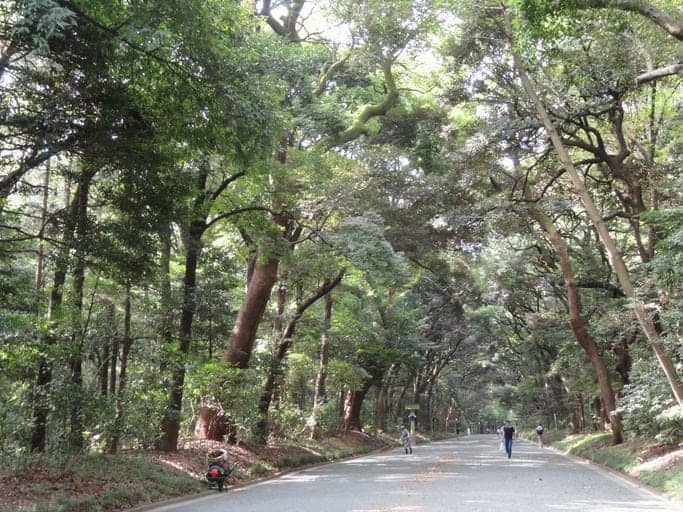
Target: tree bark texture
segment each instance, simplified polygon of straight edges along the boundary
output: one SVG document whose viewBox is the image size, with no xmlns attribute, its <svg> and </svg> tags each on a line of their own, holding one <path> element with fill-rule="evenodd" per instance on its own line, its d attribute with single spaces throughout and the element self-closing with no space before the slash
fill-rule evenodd
<svg viewBox="0 0 683 512">
<path fill-rule="evenodd" d="M 362 407 L 364 399 L 370 387 L 370 383 L 368 382 L 360 390 L 347 390 L 344 403 L 344 408 L 342 421 L 339 428 L 343 431 L 352 431 L 350 430 L 360 431 L 362 427 L 361 416 Z"/>
<path fill-rule="evenodd" d="M 224 360 L 239 368 L 245 369 L 249 367 L 249 363 L 259 324 L 264 313 L 273 287 L 277 279 L 279 259 L 275 258 L 270 258 L 263 262 L 259 262 L 261 255 L 259 250 L 255 256 L 257 261 L 253 268 L 253 273 L 248 285 L 246 295 L 239 310 L 228 345 L 228 349 L 224 355 Z"/>
</svg>

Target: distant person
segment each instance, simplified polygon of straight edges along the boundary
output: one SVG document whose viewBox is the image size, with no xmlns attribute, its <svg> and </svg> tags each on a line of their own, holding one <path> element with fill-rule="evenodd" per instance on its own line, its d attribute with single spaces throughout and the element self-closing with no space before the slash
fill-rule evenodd
<svg viewBox="0 0 683 512">
<path fill-rule="evenodd" d="M 513 438 L 515 434 L 515 428 L 511 425 L 509 420 L 507 420 L 502 428 L 503 436 L 505 445 L 505 449 L 508 458 L 511 458 Z"/>
<path fill-rule="evenodd" d="M 543 448 L 544 446 L 544 428 L 543 426 L 540 422 L 536 428 L 536 435 L 537 433 L 539 447 Z"/>
<path fill-rule="evenodd" d="M 412 454 L 411 435 L 406 426 L 402 425 L 401 428 L 400 440 L 404 449 L 406 454 Z"/>
</svg>

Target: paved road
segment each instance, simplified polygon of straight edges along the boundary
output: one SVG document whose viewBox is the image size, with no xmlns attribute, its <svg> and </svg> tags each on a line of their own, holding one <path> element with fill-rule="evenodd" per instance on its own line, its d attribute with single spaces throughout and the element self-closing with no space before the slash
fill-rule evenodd
<svg viewBox="0 0 683 512">
<path fill-rule="evenodd" d="M 508 459 L 499 451 L 495 436 L 473 436 L 464 439 L 416 446 L 412 455 L 406 455 L 399 449 L 304 470 L 242 488 L 232 488 L 227 492 L 201 497 L 193 501 L 156 508 L 155 512 L 437 512 L 445 511 L 474 512 L 534 512 L 545 511 L 620 512 L 683 511 L 683 506 L 664 499 L 628 481 L 586 463 L 579 462 L 525 441 L 514 441 L 512 458 Z"/>
</svg>

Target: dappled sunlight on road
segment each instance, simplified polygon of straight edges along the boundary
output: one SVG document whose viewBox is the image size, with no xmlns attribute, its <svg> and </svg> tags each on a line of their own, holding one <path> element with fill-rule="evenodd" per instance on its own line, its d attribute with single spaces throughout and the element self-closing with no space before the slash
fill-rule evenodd
<svg viewBox="0 0 683 512">
<path fill-rule="evenodd" d="M 166 509 L 175 512 L 225 512 L 230 509 L 248 512 L 572 512 L 683 512 L 681 505 L 664 499 L 628 481 L 584 463 L 579 463 L 558 453 L 522 440 L 514 442 L 511 460 L 499 450 L 496 436 L 490 435 L 416 446 L 413 454 L 405 454 L 399 449 L 296 471 L 240 489 L 233 489 L 224 495 L 198 501 L 197 506 L 176 506 Z"/>
</svg>

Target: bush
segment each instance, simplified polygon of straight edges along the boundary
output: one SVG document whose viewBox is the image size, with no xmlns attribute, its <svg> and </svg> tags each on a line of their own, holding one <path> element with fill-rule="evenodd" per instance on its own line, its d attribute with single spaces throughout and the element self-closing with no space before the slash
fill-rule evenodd
<svg viewBox="0 0 683 512">
<path fill-rule="evenodd" d="M 683 406 L 679 405 L 674 406 L 666 409 L 656 416 L 655 420 L 660 430 L 656 437 L 658 441 L 667 444 L 675 444 L 680 441 L 680 440 L 683 435 Z"/>
<path fill-rule="evenodd" d="M 634 364 L 631 373 L 631 383 L 624 388 L 624 397 L 620 400 L 618 410 L 622 416 L 625 429 L 631 437 L 650 437 L 666 439 L 677 432 L 680 437 L 681 419 L 681 414 L 675 404 L 671 391 L 659 368 L 649 359 L 639 359 L 638 363 Z M 664 412 L 673 409 L 677 409 L 667 413 Z"/>
</svg>

